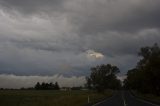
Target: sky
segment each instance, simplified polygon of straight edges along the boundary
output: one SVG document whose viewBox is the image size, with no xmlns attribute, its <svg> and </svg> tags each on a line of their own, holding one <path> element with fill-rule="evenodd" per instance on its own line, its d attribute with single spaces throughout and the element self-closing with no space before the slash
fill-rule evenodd
<svg viewBox="0 0 160 106">
<path fill-rule="evenodd" d="M 155 43 L 160 43 L 160 37 L 160 0 L 88 0 L 0 0 L 0 87 L 11 88 L 15 88 L 33 86 L 38 81 L 54 82 L 59 81 L 61 86 L 77 86 L 85 84 L 85 76 L 89 75 L 91 67 L 101 64 L 107 64 L 109 63 L 118 66 L 121 72 L 120 76 L 124 76 L 128 70 L 135 67 L 139 59 L 137 54 L 140 48 L 146 46 L 151 46 Z M 27 85 L 23 83 L 27 81 Z"/>
</svg>

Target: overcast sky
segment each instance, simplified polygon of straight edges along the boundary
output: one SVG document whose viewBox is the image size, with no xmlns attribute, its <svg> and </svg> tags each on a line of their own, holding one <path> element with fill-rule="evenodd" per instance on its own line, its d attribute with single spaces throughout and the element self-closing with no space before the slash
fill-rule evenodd
<svg viewBox="0 0 160 106">
<path fill-rule="evenodd" d="M 106 64 L 110 63 L 119 67 L 122 75 L 126 73 L 128 69 L 135 67 L 138 60 L 137 53 L 140 47 L 146 46 L 150 46 L 157 42 L 158 44 L 160 41 L 160 0 L 88 0 L 0 0 L 0 78 L 1 82 L 0 87 L 9 87 L 6 82 L 16 82 L 18 78 L 22 81 L 28 81 L 31 83 L 28 78 L 32 77 L 32 84 L 42 78 L 48 79 L 44 81 L 59 80 L 73 79 L 81 79 L 80 84 L 84 81 L 85 76 L 90 74 L 90 67 L 100 64 Z M 17 87 L 24 86 L 21 81 Z"/>
</svg>

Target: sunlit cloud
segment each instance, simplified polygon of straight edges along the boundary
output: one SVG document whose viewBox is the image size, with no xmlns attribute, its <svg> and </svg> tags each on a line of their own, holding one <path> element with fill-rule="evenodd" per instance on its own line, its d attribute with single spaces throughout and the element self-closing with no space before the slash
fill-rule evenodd
<svg viewBox="0 0 160 106">
<path fill-rule="evenodd" d="M 87 56 L 91 58 L 99 59 L 103 59 L 104 57 L 104 55 L 103 54 L 99 52 L 95 52 L 94 50 L 87 50 Z"/>
</svg>

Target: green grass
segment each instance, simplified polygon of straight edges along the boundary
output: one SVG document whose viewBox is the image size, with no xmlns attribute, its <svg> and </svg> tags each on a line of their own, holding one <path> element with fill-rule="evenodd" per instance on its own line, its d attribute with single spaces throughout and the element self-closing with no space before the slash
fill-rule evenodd
<svg viewBox="0 0 160 106">
<path fill-rule="evenodd" d="M 89 95 L 90 99 L 90 102 L 96 102 L 96 101 L 101 99 L 107 97 L 111 96 L 113 92 L 110 90 L 109 90 L 104 94 L 99 94 L 93 91 L 54 91 L 48 90 L 44 91 L 26 90 L 1 90 L 0 93 L 0 106 L 82 106 L 86 104 L 87 104 L 87 99 Z"/>
<path fill-rule="evenodd" d="M 158 96 L 151 94 L 146 94 L 134 91 L 133 90 L 134 95 L 145 100 L 151 101 L 152 102 L 160 104 L 160 96 Z"/>
</svg>

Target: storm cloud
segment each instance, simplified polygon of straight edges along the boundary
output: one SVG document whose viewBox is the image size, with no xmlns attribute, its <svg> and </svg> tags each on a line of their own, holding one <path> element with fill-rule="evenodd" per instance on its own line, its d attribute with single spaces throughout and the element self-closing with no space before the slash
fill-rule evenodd
<svg viewBox="0 0 160 106">
<path fill-rule="evenodd" d="M 12 74 L 21 76 L 38 76 L 42 77 L 44 76 L 63 75 L 68 77 L 79 76 L 87 76 L 91 72 L 89 71 L 90 67 L 100 64 L 105 64 L 110 63 L 119 67 L 122 75 L 126 74 L 127 70 L 134 67 L 139 59 L 137 53 L 140 47 L 154 45 L 152 44 L 160 42 L 160 13 L 159 15 L 160 7 L 160 1 L 158 0 L 135 0 L 33 0 L 0 0 L 0 74 Z"/>
</svg>

